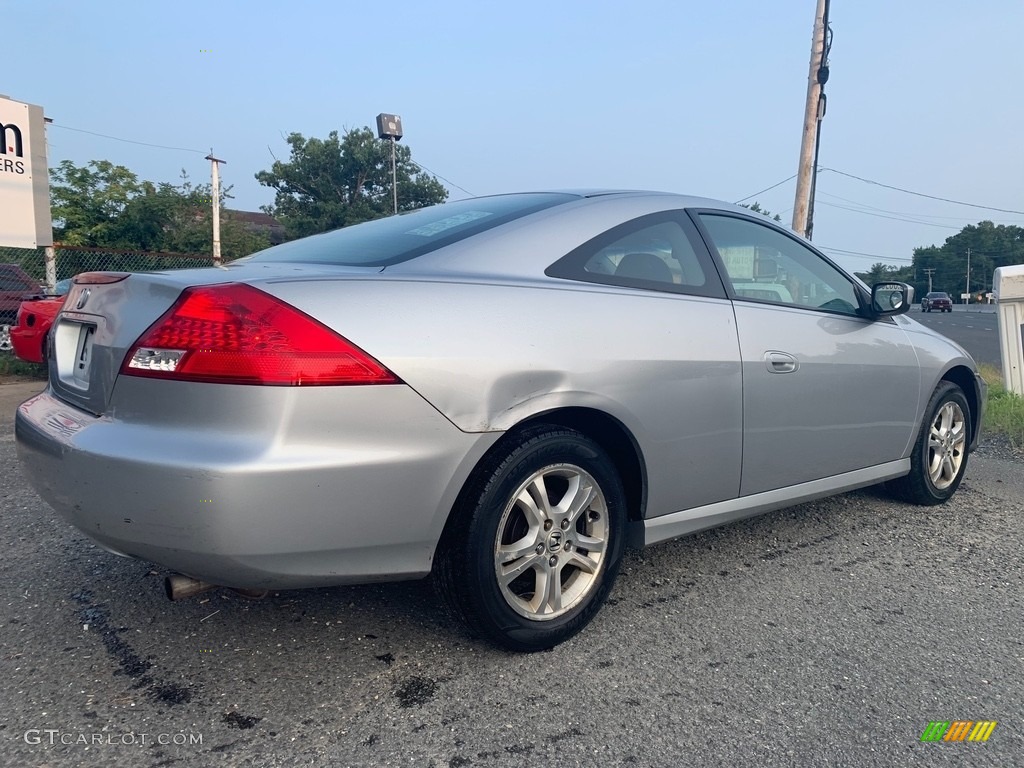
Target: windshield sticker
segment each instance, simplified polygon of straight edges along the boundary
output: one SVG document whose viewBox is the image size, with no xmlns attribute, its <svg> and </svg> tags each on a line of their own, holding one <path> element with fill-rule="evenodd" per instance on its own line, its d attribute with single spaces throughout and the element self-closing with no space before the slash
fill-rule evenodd
<svg viewBox="0 0 1024 768">
<path fill-rule="evenodd" d="M 405 234 L 418 235 L 426 237 L 430 237 L 453 228 L 491 215 L 491 212 L 481 211 L 470 211 L 464 213 L 453 215 L 435 222 L 421 226 L 412 230 L 407 231 Z"/>
</svg>

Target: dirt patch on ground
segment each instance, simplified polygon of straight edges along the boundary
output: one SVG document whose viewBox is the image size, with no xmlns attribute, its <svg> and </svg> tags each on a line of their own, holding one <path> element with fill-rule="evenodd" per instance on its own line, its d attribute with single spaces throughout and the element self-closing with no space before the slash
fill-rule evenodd
<svg viewBox="0 0 1024 768">
<path fill-rule="evenodd" d="M 14 415 L 18 405 L 34 395 L 42 391 L 46 387 L 46 382 L 36 379 L 28 379 L 20 381 L 11 379 L 17 377 L 6 377 L 0 380 L 0 424 L 8 425 L 13 423 Z"/>
</svg>

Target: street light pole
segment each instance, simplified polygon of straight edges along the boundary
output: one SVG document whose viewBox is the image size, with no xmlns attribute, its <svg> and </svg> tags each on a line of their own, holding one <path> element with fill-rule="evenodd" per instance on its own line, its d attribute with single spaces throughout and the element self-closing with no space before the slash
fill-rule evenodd
<svg viewBox="0 0 1024 768">
<path fill-rule="evenodd" d="M 393 196 L 393 212 L 397 215 L 398 208 L 397 185 L 396 154 L 396 140 L 393 135 L 391 138 L 391 161 Z"/>
<path fill-rule="evenodd" d="M 396 144 L 403 136 L 401 120 L 400 116 L 382 113 L 377 115 L 378 139 L 390 139 L 391 145 L 392 184 L 393 190 L 393 211 L 397 214 L 398 208 L 397 185 L 396 152 Z"/>
</svg>

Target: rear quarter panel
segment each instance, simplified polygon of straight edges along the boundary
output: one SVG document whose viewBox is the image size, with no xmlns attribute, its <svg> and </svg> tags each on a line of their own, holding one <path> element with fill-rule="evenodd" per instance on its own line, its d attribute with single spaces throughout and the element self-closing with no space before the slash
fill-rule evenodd
<svg viewBox="0 0 1024 768">
<path fill-rule="evenodd" d="M 283 283 L 261 286 L 324 322 L 384 363 L 464 432 L 506 431 L 528 418 L 563 407 L 589 407 L 613 416 L 629 429 L 643 450 L 648 476 L 648 517 L 734 497 L 738 492 L 742 438 L 741 371 L 733 311 L 729 301 L 543 280 L 532 284 L 471 281 L 460 282 L 395 280 Z"/>
</svg>

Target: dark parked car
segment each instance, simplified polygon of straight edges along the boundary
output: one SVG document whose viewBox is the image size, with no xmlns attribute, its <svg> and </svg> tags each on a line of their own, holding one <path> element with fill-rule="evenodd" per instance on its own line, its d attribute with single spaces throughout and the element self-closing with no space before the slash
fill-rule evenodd
<svg viewBox="0 0 1024 768">
<path fill-rule="evenodd" d="M 924 312 L 930 312 L 934 310 L 945 312 L 952 312 L 952 301 L 948 294 L 944 292 L 930 292 L 922 299 L 921 310 Z"/>
<path fill-rule="evenodd" d="M 40 283 L 34 279 L 17 264 L 0 264 L 0 323 L 7 324 L 13 322 L 22 300 L 28 295 L 38 293 L 41 289 Z"/>
<path fill-rule="evenodd" d="M 0 264 L 0 350 L 6 351 L 11 349 L 10 326 L 14 321 L 22 300 L 27 296 L 39 292 L 41 288 L 40 283 L 34 279 L 17 264 Z"/>
</svg>

